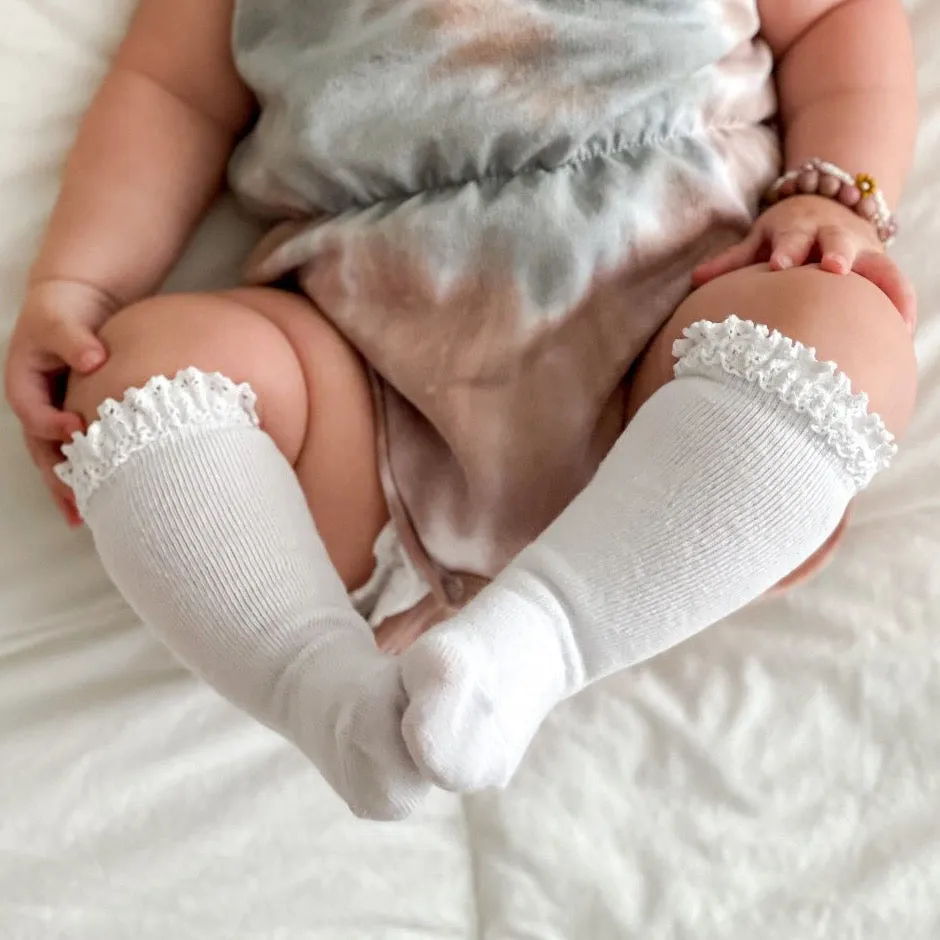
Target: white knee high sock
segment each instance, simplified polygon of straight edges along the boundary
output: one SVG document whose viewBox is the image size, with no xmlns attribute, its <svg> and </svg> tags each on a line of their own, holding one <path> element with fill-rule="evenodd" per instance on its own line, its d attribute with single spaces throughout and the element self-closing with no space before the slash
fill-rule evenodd
<svg viewBox="0 0 940 940">
<path fill-rule="evenodd" d="M 369 627 L 353 609 L 317 533 L 296 476 L 269 436 L 258 429 L 251 388 L 191 369 L 170 380 L 157 377 L 119 402 L 107 401 L 100 409 L 101 419 L 69 447 L 59 475 L 73 488 L 108 574 L 134 610 L 186 665 L 232 702 L 297 745 L 357 815 L 379 820 L 405 817 L 427 791 L 401 737 L 400 723 L 405 701 L 397 662 L 377 650 Z"/>
<path fill-rule="evenodd" d="M 425 774 L 447 789 L 466 791 L 508 782 L 537 728 L 553 706 L 594 680 L 662 652 L 754 600 L 807 559 L 834 532 L 851 498 L 888 462 L 894 450 L 891 437 L 833 364 L 817 362 L 812 351 L 764 328 L 732 318 L 720 324 L 696 323 L 676 345 L 676 379 L 658 391 L 637 414 L 592 482 L 551 527 L 462 613 L 424 637 L 404 657 L 403 677 L 410 701 L 403 727 L 410 750 Z"/>
</svg>

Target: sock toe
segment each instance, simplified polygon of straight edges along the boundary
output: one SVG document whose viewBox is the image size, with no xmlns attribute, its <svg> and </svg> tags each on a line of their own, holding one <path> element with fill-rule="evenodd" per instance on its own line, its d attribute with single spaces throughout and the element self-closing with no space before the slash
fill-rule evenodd
<svg viewBox="0 0 940 940">
<path fill-rule="evenodd" d="M 402 735 L 402 720 L 407 702 L 398 664 L 389 658 L 363 679 L 360 693 L 346 713 L 338 721 L 335 729 L 337 745 L 341 755 L 346 793 L 351 811 L 358 817 L 378 821 L 394 821 L 406 818 L 417 808 L 430 790 L 430 784 L 424 779 L 409 752 Z"/>
<path fill-rule="evenodd" d="M 415 645 L 403 660 L 403 679 L 409 700 L 402 724 L 402 733 L 413 758 L 425 776 L 441 788 L 454 792 L 471 792 L 495 786 L 503 786 L 508 780 L 505 739 L 499 724 L 496 696 L 486 662 L 475 656 L 469 643 L 459 647 L 443 642 L 443 637 L 432 635 Z"/>
</svg>

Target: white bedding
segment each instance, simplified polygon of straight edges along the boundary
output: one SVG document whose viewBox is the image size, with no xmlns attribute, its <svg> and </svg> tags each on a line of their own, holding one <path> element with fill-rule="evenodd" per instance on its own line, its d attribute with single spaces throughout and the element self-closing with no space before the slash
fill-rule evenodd
<svg viewBox="0 0 940 940">
<path fill-rule="evenodd" d="M 649 666 L 606 682 L 559 710 L 534 745 L 512 789 L 461 801 L 440 793 L 414 820 L 393 827 L 353 821 L 300 758 L 188 677 L 132 617 L 103 576 L 86 535 L 70 533 L 59 523 L 29 465 L 10 412 L 0 409 L 0 936 L 5 940 L 247 940 L 463 938 L 494 940 L 893 940 L 936 940 L 940 935 L 940 520 L 940 317 L 940 214 L 940 58 L 929 56 L 940 40 L 940 3 L 912 2 L 921 59 L 923 133 L 898 252 L 921 288 L 922 401 L 911 439 L 896 467 L 862 502 L 845 547 L 825 575 L 789 597 L 757 606 Z M 22 296 L 25 271 L 55 194 L 57 174 L 80 115 L 124 26 L 134 0 L 2 0 L 0 39 L 0 339 L 8 333 Z M 201 286 L 228 281 L 252 233 L 223 205 L 207 226 L 175 283 Z"/>
</svg>

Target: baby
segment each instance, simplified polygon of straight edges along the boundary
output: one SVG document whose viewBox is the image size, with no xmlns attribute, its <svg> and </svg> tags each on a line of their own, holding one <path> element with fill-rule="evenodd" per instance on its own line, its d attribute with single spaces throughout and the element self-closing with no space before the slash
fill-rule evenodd
<svg viewBox="0 0 940 940">
<path fill-rule="evenodd" d="M 132 607 L 181 660 L 230 700 L 298 745 L 356 814 L 381 820 L 406 817 L 434 785 L 460 792 L 507 784 L 547 712 L 591 682 L 662 652 L 819 564 L 835 544 L 851 501 L 888 462 L 914 406 L 913 292 L 882 249 L 895 231 L 889 212 L 908 171 L 916 125 L 911 39 L 900 0 L 144 0 L 80 132 L 9 352 L 6 389 L 35 459 L 66 516 L 87 522 L 107 571 Z M 154 296 L 226 176 L 244 203 L 273 224 L 250 262 L 246 286 L 214 293 Z M 71 373 L 64 401 L 53 394 L 64 371 Z"/>
</svg>

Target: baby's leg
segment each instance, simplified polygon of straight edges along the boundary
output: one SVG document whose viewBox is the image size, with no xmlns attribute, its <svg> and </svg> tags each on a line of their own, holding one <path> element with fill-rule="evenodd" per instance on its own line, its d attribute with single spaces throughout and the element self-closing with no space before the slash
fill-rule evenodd
<svg viewBox="0 0 940 940">
<path fill-rule="evenodd" d="M 419 641 L 404 658 L 403 675 L 410 702 L 403 725 L 408 746 L 422 770 L 446 788 L 464 790 L 507 783 L 545 714 L 558 702 L 596 679 L 661 653 L 759 597 L 816 552 L 834 534 L 850 502 L 892 455 L 891 434 L 903 434 L 914 403 L 916 372 L 911 339 L 896 309 L 876 287 L 854 275 L 839 277 L 808 268 L 772 274 L 755 267 L 723 277 L 694 294 L 680 307 L 639 367 L 633 391 L 633 418 L 590 485 L 534 544 L 460 615 Z M 770 330 L 737 319 L 733 314 L 766 325 Z"/>
<path fill-rule="evenodd" d="M 841 284 L 818 280 L 825 276 L 814 267 L 806 266 L 787 272 L 784 291 L 773 273 L 762 264 L 718 280 L 692 294 L 659 333 L 640 363 L 630 390 L 627 412 L 628 422 L 657 390 L 674 378 L 674 344 L 688 327 L 697 321 L 712 319 L 718 310 L 747 311 L 757 309 L 764 311 L 760 316 L 747 314 L 746 318 L 771 326 L 785 336 L 801 337 L 804 344 L 816 348 L 818 359 L 838 362 L 849 377 L 858 373 L 858 366 L 849 361 L 838 344 L 848 342 L 856 356 L 864 357 L 874 374 L 866 377 L 865 389 L 870 389 L 874 412 L 880 413 L 899 439 L 906 427 L 909 410 L 903 387 L 886 396 L 874 385 L 876 378 L 882 381 L 893 379 L 891 356 L 883 365 L 865 346 L 863 333 L 857 346 L 854 335 L 846 330 L 850 323 L 837 316 L 818 317 L 804 326 L 793 322 L 812 308 L 817 292 L 824 286 L 832 291 L 843 291 L 847 302 L 854 290 L 869 295 L 888 315 L 893 309 L 868 281 L 854 277 Z M 786 589 L 808 578 L 824 565 L 844 535 L 849 512 L 820 548 L 778 583 L 773 589 Z M 902 331 L 893 331 L 902 345 L 901 353 L 911 356 L 914 348 Z M 915 392 L 916 371 L 913 365 L 907 373 L 910 383 L 905 391 L 912 403 Z M 850 322 L 854 316 L 854 305 L 849 301 L 839 308 Z M 902 408 L 903 415 L 882 414 L 880 404 Z M 805 302 L 798 299 L 798 290 L 807 296 Z"/>
<path fill-rule="evenodd" d="M 152 299 L 118 314 L 101 332 L 111 358 L 95 375 L 72 380 L 66 405 L 94 423 L 69 449 L 63 475 L 74 488 L 106 569 L 131 606 L 185 663 L 238 706 L 296 743 L 357 814 L 377 819 L 406 816 L 426 790 L 401 739 L 400 718 L 404 703 L 397 663 L 377 650 L 369 627 L 352 609 L 346 592 L 369 576 L 372 544 L 386 517 L 375 467 L 373 420 L 366 378 L 357 358 L 304 299 L 271 290 L 248 290 L 216 295 L 177 295 Z"/>
</svg>

